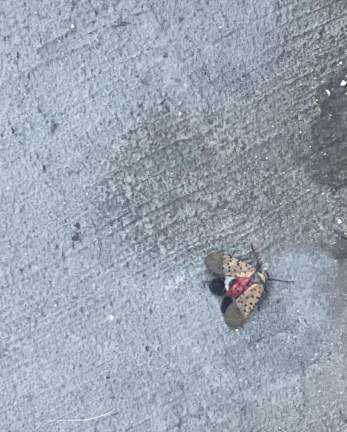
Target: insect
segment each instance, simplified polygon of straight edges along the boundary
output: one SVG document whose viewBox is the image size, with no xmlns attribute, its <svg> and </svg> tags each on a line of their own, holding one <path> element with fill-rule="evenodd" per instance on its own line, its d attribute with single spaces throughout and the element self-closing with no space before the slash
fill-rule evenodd
<svg viewBox="0 0 347 432">
<path fill-rule="evenodd" d="M 253 253 L 256 259 L 256 267 L 231 255 L 224 255 L 223 253 L 215 252 L 210 253 L 205 259 L 205 264 L 208 270 L 213 273 L 219 275 L 224 275 L 209 281 L 209 287 L 211 292 L 217 295 L 224 296 L 221 306 L 221 310 L 223 314 L 226 324 L 233 328 L 238 328 L 247 320 L 255 308 L 262 296 L 265 290 L 265 286 L 268 280 L 276 280 L 282 282 L 292 283 L 294 281 L 287 281 L 270 278 L 267 272 L 261 271 L 261 267 L 254 247 L 251 245 Z"/>
</svg>

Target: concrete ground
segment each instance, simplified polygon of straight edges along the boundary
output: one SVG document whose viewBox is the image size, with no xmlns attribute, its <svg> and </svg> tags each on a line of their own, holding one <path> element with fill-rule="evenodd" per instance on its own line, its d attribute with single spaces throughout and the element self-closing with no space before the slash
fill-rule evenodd
<svg viewBox="0 0 347 432">
<path fill-rule="evenodd" d="M 218 0 L 93 0 L 2 0 L 0 6 L 0 310 L 0 432 L 180 432 L 347 431 L 347 259 L 347 248 L 342 234 L 347 231 L 347 68 L 347 4 L 345 0 Z M 236 333 L 224 326 L 217 299 L 207 291 L 203 256 L 211 249 L 235 250 L 241 256 L 248 254 L 252 241 L 273 276 L 295 279 L 295 285 L 271 284 L 264 302 L 244 328 Z"/>
</svg>

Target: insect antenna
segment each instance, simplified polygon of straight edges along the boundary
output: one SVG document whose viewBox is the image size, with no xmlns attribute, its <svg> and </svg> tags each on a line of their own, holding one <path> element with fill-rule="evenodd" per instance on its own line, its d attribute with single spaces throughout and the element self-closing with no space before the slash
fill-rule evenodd
<svg viewBox="0 0 347 432">
<path fill-rule="evenodd" d="M 286 283 L 290 284 L 296 282 L 292 280 L 286 280 L 275 278 L 269 277 L 268 280 L 271 281 L 275 281 L 279 282 Z"/>
<path fill-rule="evenodd" d="M 256 250 L 253 244 L 254 243 L 250 243 L 252 251 L 252 253 L 256 261 L 256 269 L 257 271 L 261 271 L 261 267 L 262 267 L 261 261 L 260 261 Z M 274 281 L 291 284 L 295 282 L 292 280 L 286 280 L 275 278 L 269 277 L 268 280 L 270 281 Z"/>
</svg>

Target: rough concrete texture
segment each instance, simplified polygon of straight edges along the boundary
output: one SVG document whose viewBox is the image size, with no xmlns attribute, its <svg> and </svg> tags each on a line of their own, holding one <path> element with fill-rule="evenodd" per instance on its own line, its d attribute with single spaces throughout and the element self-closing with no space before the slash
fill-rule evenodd
<svg viewBox="0 0 347 432">
<path fill-rule="evenodd" d="M 347 261 L 334 259 L 334 242 L 343 243 L 343 232 L 347 230 L 347 88 L 340 84 L 347 77 L 346 31 L 347 27 L 346 0 L 220 0 L 142 0 L 55 0 L 2 0 L 0 6 L 0 175 L 1 182 L 0 247 L 1 316 L 0 325 L 0 430 L 6 432 L 94 432 L 347 431 Z M 295 285 L 270 284 L 264 303 L 240 332 L 225 328 L 217 300 L 206 289 L 203 258 L 210 249 L 223 249 L 246 255 L 252 240 L 273 276 L 296 279 Z M 106 417 L 82 422 L 52 422 L 56 419 L 86 419 L 111 411 Z"/>
</svg>

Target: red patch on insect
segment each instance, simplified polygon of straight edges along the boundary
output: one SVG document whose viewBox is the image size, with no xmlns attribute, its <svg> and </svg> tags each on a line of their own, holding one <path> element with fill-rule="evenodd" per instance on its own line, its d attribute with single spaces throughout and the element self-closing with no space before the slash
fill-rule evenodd
<svg viewBox="0 0 347 432">
<path fill-rule="evenodd" d="M 251 277 L 237 277 L 229 288 L 226 294 L 226 296 L 237 299 L 241 294 L 243 294 L 245 291 L 249 286 L 251 281 Z"/>
</svg>

